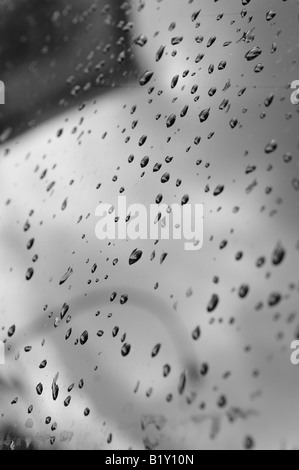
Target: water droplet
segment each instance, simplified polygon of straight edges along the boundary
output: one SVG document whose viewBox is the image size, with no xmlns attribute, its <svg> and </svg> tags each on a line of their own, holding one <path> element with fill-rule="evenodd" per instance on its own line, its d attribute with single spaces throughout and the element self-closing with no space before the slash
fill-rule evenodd
<svg viewBox="0 0 299 470">
<path fill-rule="evenodd" d="M 214 311 L 217 307 L 219 303 L 219 296 L 217 294 L 213 294 L 208 305 L 207 310 L 210 313 Z"/>
<path fill-rule="evenodd" d="M 266 19 L 267 21 L 271 21 L 276 15 L 276 12 L 272 10 L 271 10 L 269 11 L 268 11 L 266 15 Z"/>
<path fill-rule="evenodd" d="M 181 36 L 179 37 L 174 37 L 171 39 L 171 43 L 172 45 L 176 45 L 180 44 L 183 40 L 183 37 Z"/>
<path fill-rule="evenodd" d="M 161 182 L 164 184 L 168 182 L 170 178 L 170 174 L 169 173 L 165 173 L 161 178 Z"/>
<path fill-rule="evenodd" d="M 176 120 L 176 116 L 177 115 L 173 114 L 169 116 L 166 122 L 167 129 L 168 128 L 169 128 L 173 126 L 175 124 Z"/>
<path fill-rule="evenodd" d="M 178 392 L 181 396 L 183 394 L 186 386 L 187 379 L 186 372 L 183 372 L 180 376 L 179 381 L 178 388 Z"/>
<path fill-rule="evenodd" d="M 282 298 L 280 293 L 275 292 L 270 295 L 268 301 L 268 305 L 271 307 L 273 307 L 279 304 Z"/>
<path fill-rule="evenodd" d="M 154 72 L 148 71 L 146 71 L 140 78 L 139 82 L 141 86 L 143 86 L 147 85 L 152 78 L 154 74 Z"/>
<path fill-rule="evenodd" d="M 36 387 L 36 391 L 38 395 L 41 395 L 43 392 L 43 386 L 40 382 Z"/>
<path fill-rule="evenodd" d="M 64 401 L 64 406 L 67 407 L 68 407 L 71 401 L 71 396 L 68 396 Z"/>
<path fill-rule="evenodd" d="M 243 299 L 248 295 L 249 291 L 250 290 L 248 285 L 242 285 L 239 289 L 239 297 Z"/>
<path fill-rule="evenodd" d="M 80 337 L 80 343 L 81 345 L 85 345 L 88 340 L 89 336 L 88 331 L 85 330 Z"/>
<path fill-rule="evenodd" d="M 137 249 L 135 249 L 130 256 L 129 261 L 129 265 L 132 265 L 136 263 L 140 260 L 143 255 L 143 252 L 141 250 Z"/>
<path fill-rule="evenodd" d="M 34 274 L 34 269 L 32 268 L 28 268 L 27 272 L 26 273 L 26 279 L 27 281 L 31 280 Z"/>
<path fill-rule="evenodd" d="M 207 109 L 205 109 L 200 113 L 199 118 L 201 123 L 206 122 L 210 115 L 210 108 Z"/>
<path fill-rule="evenodd" d="M 122 348 L 121 351 L 122 356 L 124 357 L 128 356 L 131 350 L 131 345 L 127 343 L 125 343 Z"/>
<path fill-rule="evenodd" d="M 145 168 L 148 164 L 150 159 L 149 158 L 148 156 L 145 156 L 142 160 L 140 164 L 141 168 Z"/>
<path fill-rule="evenodd" d="M 59 395 L 59 387 L 57 383 L 59 377 L 59 373 L 57 373 L 54 378 L 52 382 L 52 387 L 51 385 L 52 393 L 52 397 L 54 401 L 56 401 Z"/>
<path fill-rule="evenodd" d="M 143 47 L 147 44 L 148 40 L 148 39 L 145 35 L 141 34 L 134 40 L 134 42 L 135 44 L 141 47 Z"/>
<path fill-rule="evenodd" d="M 16 326 L 14 325 L 12 325 L 8 330 L 8 337 L 12 337 L 14 335 L 16 330 Z"/>
<path fill-rule="evenodd" d="M 117 327 L 114 327 L 112 331 L 112 335 L 114 338 L 118 335 L 119 331 L 119 327 L 115 326 Z"/>
<path fill-rule="evenodd" d="M 156 55 L 156 62 L 160 61 L 163 55 L 165 50 L 165 46 L 160 46 L 160 47 L 157 52 Z"/>
<path fill-rule="evenodd" d="M 63 320 L 63 319 L 68 312 L 69 310 L 69 304 L 68 306 L 65 302 L 61 310 L 60 315 L 60 319 Z"/>
<path fill-rule="evenodd" d="M 281 264 L 284 260 L 286 255 L 286 251 L 282 245 L 281 243 L 278 243 L 273 253 L 272 258 L 272 262 L 274 266 L 277 266 Z"/>
<path fill-rule="evenodd" d="M 121 296 L 120 300 L 120 304 L 123 305 L 128 301 L 128 295 L 125 294 Z"/>
<path fill-rule="evenodd" d="M 61 208 L 62 212 L 63 211 L 67 208 L 68 201 L 68 198 L 66 198 L 63 202 Z"/>
<path fill-rule="evenodd" d="M 224 191 L 225 187 L 224 185 L 218 185 L 214 191 L 214 196 L 219 196 Z"/>
<path fill-rule="evenodd" d="M 299 179 L 297 178 L 295 178 L 294 180 L 293 178 L 292 185 L 295 190 L 295 191 L 299 191 Z"/>
<path fill-rule="evenodd" d="M 72 267 L 69 267 L 66 273 L 64 274 L 59 283 L 59 285 L 63 285 L 69 278 L 73 273 L 73 271 Z"/>
<path fill-rule="evenodd" d="M 200 338 L 201 334 L 201 330 L 199 326 L 197 327 L 196 327 L 192 333 L 192 336 L 193 340 L 197 341 Z"/>
<path fill-rule="evenodd" d="M 151 355 L 152 358 L 155 358 L 159 353 L 161 349 L 161 344 L 157 344 L 153 349 Z"/>
<path fill-rule="evenodd" d="M 261 55 L 262 54 L 262 50 L 258 47 L 255 47 L 251 49 L 251 50 L 246 53 L 245 58 L 249 61 L 251 61 L 255 59 Z"/>
<path fill-rule="evenodd" d="M 278 145 L 275 139 L 273 139 L 266 145 L 265 149 L 265 153 L 268 154 L 270 154 L 276 151 L 278 147 Z"/>
</svg>

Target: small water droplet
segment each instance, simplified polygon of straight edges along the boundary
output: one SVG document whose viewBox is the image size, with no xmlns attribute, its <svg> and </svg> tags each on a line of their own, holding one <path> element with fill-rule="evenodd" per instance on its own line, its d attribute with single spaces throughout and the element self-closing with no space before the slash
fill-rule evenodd
<svg viewBox="0 0 299 470">
<path fill-rule="evenodd" d="M 137 249 L 135 249 L 131 254 L 129 260 L 129 265 L 132 265 L 136 263 L 140 260 L 143 255 L 143 252 L 141 250 Z"/>
<path fill-rule="evenodd" d="M 72 267 L 69 267 L 66 273 L 64 274 L 59 283 L 59 285 L 63 285 L 69 278 L 73 273 L 73 271 Z"/>
<path fill-rule="evenodd" d="M 85 345 L 88 340 L 89 336 L 88 331 L 85 330 L 80 337 L 80 343 L 81 345 Z"/>
<path fill-rule="evenodd" d="M 140 78 L 139 82 L 141 86 L 143 86 L 147 85 L 152 78 L 154 74 L 154 72 L 148 71 L 146 71 Z"/>
<path fill-rule="evenodd" d="M 161 344 L 157 344 L 153 349 L 151 355 L 152 358 L 155 358 L 159 353 L 161 349 Z"/>
<path fill-rule="evenodd" d="M 273 253 L 272 258 L 272 262 L 274 266 L 277 266 L 281 264 L 284 260 L 286 255 L 286 251 L 282 245 L 281 243 L 278 243 Z"/>
<path fill-rule="evenodd" d="M 255 47 L 253 48 L 245 54 L 245 58 L 249 61 L 251 61 L 255 59 L 261 55 L 262 54 L 262 50 L 258 47 Z"/>
<path fill-rule="evenodd" d="M 34 269 L 32 268 L 28 268 L 27 272 L 26 273 L 26 279 L 27 281 L 31 280 L 34 274 Z"/>
<path fill-rule="evenodd" d="M 127 343 L 125 343 L 122 348 L 121 351 L 122 356 L 124 357 L 128 356 L 131 350 L 131 345 Z"/>
<path fill-rule="evenodd" d="M 210 115 L 210 108 L 207 109 L 205 109 L 200 113 L 199 118 L 201 123 L 206 122 Z"/>
<path fill-rule="evenodd" d="M 207 310 L 210 313 L 214 311 L 217 307 L 219 303 L 219 296 L 217 294 L 213 294 L 208 305 Z"/>
</svg>

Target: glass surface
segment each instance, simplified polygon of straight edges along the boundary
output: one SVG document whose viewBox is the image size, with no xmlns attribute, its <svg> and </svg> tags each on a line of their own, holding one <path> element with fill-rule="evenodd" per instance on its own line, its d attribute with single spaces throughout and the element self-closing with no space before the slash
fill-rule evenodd
<svg viewBox="0 0 299 470">
<path fill-rule="evenodd" d="M 0 366 L 0 448 L 69 449 L 293 449 L 298 447 L 298 366 L 292 363 L 292 342 L 299 339 L 298 284 L 299 233 L 298 228 L 298 102 L 293 82 L 299 80 L 298 55 L 298 3 L 294 0 L 140 0 L 124 1 L 13 0 L 0 2 L 0 79 L 5 87 L 5 104 L 0 106 L 0 337 L 5 345 L 5 364 Z M 204 204 L 204 236 L 202 249 L 185 250 L 183 239 L 132 239 L 98 240 L 96 232 L 98 204 L 111 204 L 116 218 L 120 196 L 126 196 L 127 205 Z"/>
</svg>

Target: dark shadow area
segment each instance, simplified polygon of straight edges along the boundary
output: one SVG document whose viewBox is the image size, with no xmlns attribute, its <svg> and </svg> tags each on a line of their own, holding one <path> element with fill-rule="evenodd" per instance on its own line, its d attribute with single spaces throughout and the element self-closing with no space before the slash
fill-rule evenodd
<svg viewBox="0 0 299 470">
<path fill-rule="evenodd" d="M 79 0 L 70 1 L 66 0 L 2 0 L 0 6 L 0 78 L 5 84 L 6 105 L 0 107 L 0 143 L 13 137 L 57 114 L 70 107 L 77 106 L 85 100 L 101 94 L 112 88 L 124 86 L 134 75 L 135 67 L 131 52 L 132 36 L 132 26 L 129 21 L 129 4 L 125 2 L 114 2 Z"/>
</svg>

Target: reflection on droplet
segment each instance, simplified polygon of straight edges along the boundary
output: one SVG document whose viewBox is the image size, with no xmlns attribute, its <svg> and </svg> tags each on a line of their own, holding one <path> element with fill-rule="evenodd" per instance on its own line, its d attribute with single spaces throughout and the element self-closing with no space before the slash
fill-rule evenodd
<svg viewBox="0 0 299 470">
<path fill-rule="evenodd" d="M 129 265 L 133 265 L 139 261 L 142 257 L 143 253 L 141 250 L 137 249 L 135 249 L 131 254 L 129 260 Z"/>
<path fill-rule="evenodd" d="M 122 356 L 124 357 L 128 356 L 131 350 L 131 345 L 127 343 L 125 343 L 122 348 L 121 351 Z"/>
</svg>

